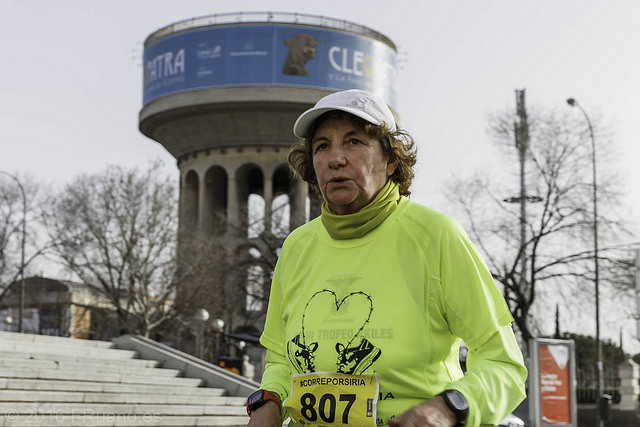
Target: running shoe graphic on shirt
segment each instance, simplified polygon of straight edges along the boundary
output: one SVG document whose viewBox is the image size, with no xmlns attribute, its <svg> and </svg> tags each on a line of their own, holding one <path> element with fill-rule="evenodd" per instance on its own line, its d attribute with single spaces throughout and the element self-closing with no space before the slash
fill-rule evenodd
<svg viewBox="0 0 640 427">
<path fill-rule="evenodd" d="M 314 354 L 318 347 L 318 343 L 314 342 L 307 346 L 304 342 L 301 342 L 301 334 L 297 334 L 292 340 L 287 343 L 287 354 L 290 361 L 296 370 L 300 373 L 306 373 L 315 372 L 315 367 L 314 362 L 315 358 L 315 354 Z"/>
<path fill-rule="evenodd" d="M 362 338 L 358 346 L 346 348 L 342 343 L 336 343 L 336 350 L 338 353 L 337 372 L 357 375 L 361 374 L 377 360 L 381 354 L 381 350 L 370 343 L 366 338 Z"/>
</svg>

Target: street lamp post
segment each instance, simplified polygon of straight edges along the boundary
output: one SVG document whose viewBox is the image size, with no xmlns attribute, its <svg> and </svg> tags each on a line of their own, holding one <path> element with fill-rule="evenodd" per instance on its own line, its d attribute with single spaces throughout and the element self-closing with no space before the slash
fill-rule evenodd
<svg viewBox="0 0 640 427">
<path fill-rule="evenodd" d="M 205 325 L 208 320 L 210 316 L 209 312 L 205 309 L 201 307 L 196 313 L 194 317 L 196 321 L 197 325 L 196 342 L 196 357 L 200 359 L 204 359 L 204 337 Z"/>
<path fill-rule="evenodd" d="M 216 338 L 215 345 L 214 363 L 218 365 L 221 355 L 221 347 L 224 349 L 220 342 L 224 340 L 224 332 L 225 322 L 221 319 L 217 317 L 212 323 L 213 330 Z"/>
<path fill-rule="evenodd" d="M 571 107 L 576 107 L 581 111 L 587 122 L 592 146 L 592 169 L 593 191 L 593 229 L 594 251 L 594 272 L 596 323 L 596 345 L 597 367 L 597 398 L 601 399 L 603 392 L 603 362 L 602 349 L 600 337 L 599 288 L 599 271 L 598 248 L 598 225 L 596 163 L 596 150 L 595 139 L 592 124 L 587 113 L 581 105 L 573 98 L 568 98 L 567 102 Z M 600 402 L 598 399 L 598 419 L 597 426 L 603 427 L 603 418 L 600 412 L 601 408 Z"/>
<path fill-rule="evenodd" d="M 22 196 L 23 206 L 22 229 L 21 254 L 20 275 L 21 280 L 19 302 L 19 309 L 18 330 L 21 334 L 23 331 L 23 318 L 25 295 L 25 280 L 24 276 L 25 254 L 26 230 L 26 213 L 27 209 L 26 204 L 26 197 L 24 189 L 19 180 L 13 175 L 4 171 L 0 171 L 0 173 L 9 177 L 15 181 L 19 188 Z"/>
</svg>

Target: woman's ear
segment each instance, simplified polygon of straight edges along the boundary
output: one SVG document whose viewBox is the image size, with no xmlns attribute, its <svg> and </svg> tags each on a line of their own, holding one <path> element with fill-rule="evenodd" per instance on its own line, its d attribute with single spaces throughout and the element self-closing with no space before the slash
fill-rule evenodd
<svg viewBox="0 0 640 427">
<path fill-rule="evenodd" d="M 395 171 L 397 167 L 398 163 L 397 160 L 393 162 L 389 162 L 388 161 L 386 170 L 387 174 L 387 177 L 391 176 Z"/>
</svg>

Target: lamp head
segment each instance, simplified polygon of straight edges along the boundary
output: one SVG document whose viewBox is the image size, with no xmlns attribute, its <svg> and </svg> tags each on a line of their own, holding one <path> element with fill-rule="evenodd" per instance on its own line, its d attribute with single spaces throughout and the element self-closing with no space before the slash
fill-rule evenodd
<svg viewBox="0 0 640 427">
<path fill-rule="evenodd" d="M 567 101 L 568 104 L 573 107 L 574 106 L 577 104 L 576 100 L 573 98 L 568 98 Z"/>
<path fill-rule="evenodd" d="M 196 312 L 195 317 L 198 321 L 202 322 L 206 322 L 209 319 L 210 315 L 208 311 L 206 309 L 202 308 Z"/>
<path fill-rule="evenodd" d="M 218 318 L 213 321 L 213 328 L 216 333 L 222 333 L 224 330 L 225 322 L 221 319 Z"/>
</svg>

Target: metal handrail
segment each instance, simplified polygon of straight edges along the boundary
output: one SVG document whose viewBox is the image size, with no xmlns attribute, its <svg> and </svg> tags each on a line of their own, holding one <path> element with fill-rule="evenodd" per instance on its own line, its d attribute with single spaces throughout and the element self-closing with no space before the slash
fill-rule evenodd
<svg viewBox="0 0 640 427">
<path fill-rule="evenodd" d="M 154 42 L 166 36 L 191 29 L 219 25 L 258 23 L 281 23 L 327 27 L 358 34 L 373 38 L 380 41 L 397 50 L 395 43 L 384 35 L 365 26 L 344 20 L 318 15 L 284 12 L 234 12 L 197 17 L 177 22 L 161 28 L 148 36 L 144 43 L 145 47 Z"/>
<path fill-rule="evenodd" d="M 259 383 L 229 371 L 186 353 L 161 343 L 142 336 L 134 335 L 123 335 L 110 340 L 120 349 L 136 351 L 142 359 L 160 361 L 163 368 L 176 369 L 180 371 L 183 376 L 190 378 L 199 378 L 205 381 L 208 387 L 215 388 L 223 388 L 229 396 L 237 396 L 248 397 L 251 393 L 259 388 Z"/>
</svg>

